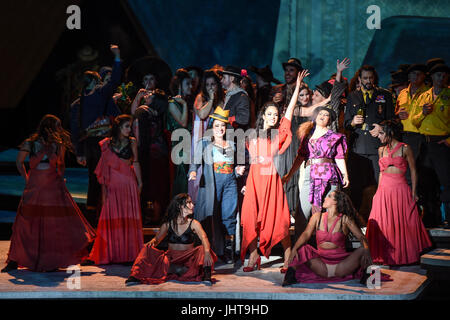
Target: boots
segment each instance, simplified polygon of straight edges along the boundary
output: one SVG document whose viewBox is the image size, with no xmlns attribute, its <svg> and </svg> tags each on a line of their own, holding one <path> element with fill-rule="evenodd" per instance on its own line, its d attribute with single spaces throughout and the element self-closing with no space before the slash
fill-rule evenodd
<svg viewBox="0 0 450 320">
<path fill-rule="evenodd" d="M 235 260 L 235 239 L 234 235 L 231 235 L 230 237 L 229 235 L 225 241 L 224 258 L 225 263 L 229 264 L 233 264 Z"/>
<path fill-rule="evenodd" d="M 212 284 L 211 273 L 211 266 L 206 266 L 204 267 L 203 268 L 203 276 L 202 280 L 204 281 L 211 282 Z"/>
</svg>

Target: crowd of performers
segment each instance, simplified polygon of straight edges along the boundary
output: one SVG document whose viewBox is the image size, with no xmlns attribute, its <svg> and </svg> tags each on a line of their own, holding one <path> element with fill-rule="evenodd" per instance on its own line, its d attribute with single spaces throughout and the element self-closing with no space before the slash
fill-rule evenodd
<svg viewBox="0 0 450 320">
<path fill-rule="evenodd" d="M 114 65 L 103 70 L 102 77 L 94 71 L 85 72 L 82 92 L 71 108 L 70 133 L 62 127 L 61 121 L 54 115 L 45 115 L 36 132 L 21 144 L 16 166 L 27 183 L 15 219 L 5 273 L 23 266 L 34 271 L 50 271 L 74 264 L 99 265 L 118 263 L 132 266 L 127 283 L 160 283 L 168 280 L 193 281 L 210 280 L 218 259 L 227 264 L 248 258 L 242 272 L 251 272 L 261 268 L 261 255 L 268 258 L 276 244 L 283 248 L 283 264 L 279 271 L 285 274 L 283 285 L 305 282 L 332 282 L 367 276 L 365 270 L 370 264 L 405 265 L 419 263 L 421 252 L 433 246 L 425 227 L 449 226 L 450 93 L 448 78 L 450 69 L 441 58 L 433 58 L 423 64 L 401 65 L 392 75 L 390 90 L 378 87 L 377 71 L 370 65 L 361 66 L 349 83 L 342 73 L 351 65 L 349 59 L 337 60 L 335 74 L 312 90 L 306 83 L 309 73 L 295 57 L 284 62 L 285 84 L 275 79 L 269 67 L 249 67 L 256 75 L 255 85 L 245 70 L 232 66 L 222 67 L 218 65 L 204 71 L 194 67 L 177 70 L 170 83 L 170 94 L 160 87 L 161 75 L 141 70 L 142 85 L 132 101 L 127 115 L 117 107 L 115 91 L 122 78 L 120 49 L 113 45 Z M 78 162 L 88 167 L 89 177 L 87 215 L 98 213 L 97 219 L 89 224 L 67 190 L 64 179 L 65 155 L 67 151 L 75 153 Z M 173 163 L 171 153 L 178 143 L 169 137 L 178 127 L 191 131 L 191 157 L 202 162 Z M 255 129 L 245 142 L 246 150 L 244 162 L 236 162 L 237 141 L 227 140 L 226 130 Z M 149 243 L 143 244 L 143 225 L 148 217 L 142 214 L 151 205 L 151 220 L 160 224 L 159 231 Z M 361 246 L 355 250 L 347 250 L 350 237 L 360 240 Z M 295 226 L 295 243 L 291 243 L 290 226 Z M 29 155 L 29 169 L 24 165 Z M 167 250 L 161 246 L 166 240 Z"/>
</svg>

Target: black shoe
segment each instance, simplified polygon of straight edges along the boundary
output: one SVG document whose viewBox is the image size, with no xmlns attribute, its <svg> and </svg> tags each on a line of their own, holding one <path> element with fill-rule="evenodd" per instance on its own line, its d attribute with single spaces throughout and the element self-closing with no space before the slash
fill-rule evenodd
<svg viewBox="0 0 450 320">
<path fill-rule="evenodd" d="M 211 268 L 210 266 L 206 266 L 204 267 L 203 268 L 203 276 L 202 281 L 207 281 L 212 283 L 211 274 Z"/>
<path fill-rule="evenodd" d="M 365 286 L 367 285 L 367 282 L 368 278 L 372 275 L 366 272 L 363 272 L 362 277 L 361 275 L 360 283 Z"/>
<path fill-rule="evenodd" d="M 235 261 L 234 243 L 233 239 L 228 239 L 225 241 L 224 256 L 224 262 L 227 264 L 233 264 Z"/>
<path fill-rule="evenodd" d="M 140 284 L 141 282 L 140 280 L 132 276 L 131 276 L 124 282 L 127 284 L 131 284 L 129 285 L 136 284 Z"/>
<path fill-rule="evenodd" d="M 288 268 L 285 275 L 282 285 L 283 287 L 298 283 L 295 277 L 296 270 L 292 267 L 288 267 Z"/>
<path fill-rule="evenodd" d="M 11 261 L 0 271 L 3 273 L 9 272 L 10 271 L 15 270 L 19 267 L 18 266 L 17 262 L 13 261 Z"/>
<path fill-rule="evenodd" d="M 95 262 L 91 260 L 85 259 L 87 260 L 82 261 L 80 264 L 80 266 L 90 266 L 95 265 Z"/>
</svg>

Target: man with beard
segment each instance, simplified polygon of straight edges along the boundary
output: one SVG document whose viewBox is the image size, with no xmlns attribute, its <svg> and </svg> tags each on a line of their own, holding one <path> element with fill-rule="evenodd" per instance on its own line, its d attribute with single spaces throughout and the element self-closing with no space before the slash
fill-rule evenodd
<svg viewBox="0 0 450 320">
<path fill-rule="evenodd" d="M 394 111 L 392 95 L 388 90 L 378 87 L 377 88 L 378 76 L 374 66 L 364 65 L 358 71 L 361 89 L 353 91 L 349 94 L 345 112 L 344 126 L 350 133 L 348 163 L 350 182 L 350 191 L 352 200 L 357 210 L 360 209 L 364 194 L 366 199 L 373 198 L 367 193 L 375 192 L 379 177 L 378 150 L 380 143 L 378 137 L 381 122 L 394 118 Z M 367 212 L 363 212 L 367 215 L 370 211 L 370 204 Z"/>
<path fill-rule="evenodd" d="M 280 106 L 280 110 L 281 114 L 279 116 L 280 118 L 284 116 L 285 111 L 292 95 L 294 91 L 298 74 L 300 72 L 304 69 L 303 68 L 300 60 L 296 58 L 291 58 L 286 62 L 282 63 L 284 71 L 285 84 L 281 84 L 276 86 L 272 88 L 271 96 L 272 100 Z"/>
</svg>

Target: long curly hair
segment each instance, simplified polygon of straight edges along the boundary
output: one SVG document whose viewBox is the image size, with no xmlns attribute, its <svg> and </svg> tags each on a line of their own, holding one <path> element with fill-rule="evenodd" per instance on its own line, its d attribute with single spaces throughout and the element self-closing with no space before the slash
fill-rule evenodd
<svg viewBox="0 0 450 320">
<path fill-rule="evenodd" d="M 214 98 L 213 103 L 213 109 L 217 106 L 219 102 L 223 102 L 224 100 L 224 93 L 220 79 L 220 78 L 216 71 L 212 70 L 206 70 L 203 76 L 201 84 L 201 95 L 203 102 L 204 103 L 210 99 L 209 94 L 206 88 L 206 83 L 207 79 L 212 78 L 215 82 L 217 86 L 217 92 Z"/>
<path fill-rule="evenodd" d="M 345 192 L 340 190 L 336 190 L 335 192 L 334 190 L 334 198 L 337 202 L 336 206 L 337 206 L 338 213 L 342 213 L 342 214 L 347 216 L 350 219 L 355 222 L 358 227 L 361 228 L 364 224 L 361 217 L 358 213 L 353 204 L 350 198 Z"/>
<path fill-rule="evenodd" d="M 182 211 L 182 208 L 186 206 L 187 202 L 190 197 L 187 193 L 180 193 L 173 198 L 169 204 L 167 208 L 165 216 L 164 216 L 162 221 L 163 223 L 167 223 L 177 228 L 177 224 L 176 221 L 177 219 L 180 215 Z"/>
<path fill-rule="evenodd" d="M 119 139 L 120 134 L 122 125 L 127 122 L 132 122 L 133 119 L 132 116 L 126 114 L 122 114 L 122 115 L 117 116 L 114 120 L 112 124 L 111 133 L 111 142 L 116 143 Z"/>
<path fill-rule="evenodd" d="M 29 139 L 34 142 L 40 138 L 44 143 L 49 145 L 53 143 L 57 145 L 65 147 L 65 149 L 73 153 L 74 152 L 74 148 L 71 142 L 70 133 L 62 128 L 61 121 L 59 118 L 54 115 L 50 114 L 46 114 L 41 120 L 38 126 L 36 132 Z"/>
</svg>

